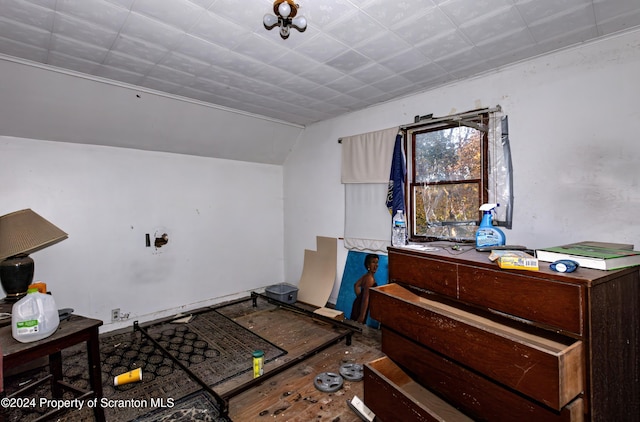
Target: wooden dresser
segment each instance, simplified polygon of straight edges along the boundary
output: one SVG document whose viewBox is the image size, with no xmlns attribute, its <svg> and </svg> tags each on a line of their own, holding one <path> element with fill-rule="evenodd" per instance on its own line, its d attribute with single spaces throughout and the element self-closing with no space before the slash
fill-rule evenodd
<svg viewBox="0 0 640 422">
<path fill-rule="evenodd" d="M 574 273 L 566 274 L 550 271 L 546 262 L 540 262 L 540 271 L 504 270 L 488 259 L 488 254 L 473 250 L 456 251 L 446 247 L 430 253 L 389 247 L 389 284 L 372 289 L 369 313 L 382 325 L 382 350 L 387 357 L 365 365 L 364 401 L 382 421 L 444 420 L 533 421 L 640 421 L 640 273 L 638 267 L 614 271 L 603 271 L 580 268 Z"/>
</svg>

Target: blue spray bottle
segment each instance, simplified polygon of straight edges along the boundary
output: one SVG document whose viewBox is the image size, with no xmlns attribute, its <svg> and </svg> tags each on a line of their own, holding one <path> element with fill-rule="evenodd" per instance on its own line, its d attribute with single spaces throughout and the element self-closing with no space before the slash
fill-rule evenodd
<svg viewBox="0 0 640 422">
<path fill-rule="evenodd" d="M 483 216 L 479 227 L 476 233 L 476 247 L 482 247 L 503 246 L 506 242 L 505 234 L 498 228 L 493 226 L 492 221 L 492 211 L 499 205 L 487 203 L 480 206 L 480 211 L 483 211 Z"/>
</svg>

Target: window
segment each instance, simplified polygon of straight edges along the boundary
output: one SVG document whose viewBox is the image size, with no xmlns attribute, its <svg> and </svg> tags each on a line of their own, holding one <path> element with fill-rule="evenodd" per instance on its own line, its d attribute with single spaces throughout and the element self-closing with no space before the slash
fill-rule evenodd
<svg viewBox="0 0 640 422">
<path fill-rule="evenodd" d="M 509 147 L 496 131 L 492 110 L 485 109 L 441 118 L 430 118 L 405 127 L 407 143 L 408 213 L 411 241 L 443 240 L 472 241 L 481 217 L 479 208 L 483 203 L 492 202 L 500 203 L 505 191 L 510 192 L 510 183 L 499 181 L 495 177 L 504 177 L 505 172 L 498 172 L 496 168 L 508 162 L 510 175 L 510 160 L 491 160 L 491 151 L 499 150 L 502 157 Z M 503 148 L 491 147 L 491 138 L 497 136 Z M 511 203 L 505 199 L 500 206 L 511 208 Z M 498 186 L 501 194 L 495 194 Z"/>
</svg>

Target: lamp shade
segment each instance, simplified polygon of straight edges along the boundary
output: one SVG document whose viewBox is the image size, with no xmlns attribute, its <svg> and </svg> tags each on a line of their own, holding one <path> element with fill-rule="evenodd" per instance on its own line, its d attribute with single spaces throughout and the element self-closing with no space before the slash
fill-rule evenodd
<svg viewBox="0 0 640 422">
<path fill-rule="evenodd" d="M 64 240 L 69 235 L 31 209 L 24 209 L 0 217 L 0 261 L 19 254 L 29 254 Z"/>
</svg>

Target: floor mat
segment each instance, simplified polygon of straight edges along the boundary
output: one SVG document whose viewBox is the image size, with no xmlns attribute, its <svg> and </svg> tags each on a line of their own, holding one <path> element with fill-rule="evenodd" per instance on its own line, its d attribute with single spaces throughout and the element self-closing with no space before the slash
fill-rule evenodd
<svg viewBox="0 0 640 422">
<path fill-rule="evenodd" d="M 216 403 L 205 391 L 200 391 L 179 400 L 178 402 L 172 403 L 170 407 L 160 408 L 134 420 L 134 422 L 191 422 L 195 421 L 206 422 L 231 422 L 230 418 L 221 416 Z"/>
<path fill-rule="evenodd" d="M 170 410 L 168 403 L 175 403 L 188 396 L 199 391 L 201 387 L 155 345 L 138 332 L 132 332 L 101 337 L 101 354 L 103 389 L 103 401 L 106 417 L 109 422 L 129 421 L 158 409 Z M 214 310 L 196 314 L 191 322 L 182 324 L 168 322 L 145 327 L 147 332 L 172 355 L 210 386 L 214 386 L 241 374 L 252 370 L 252 352 L 257 349 L 265 351 L 265 363 L 287 353 L 285 351 Z M 86 388 L 88 384 L 88 371 L 85 347 L 75 347 L 63 351 L 63 369 L 65 381 L 79 388 Z M 114 387 L 113 377 L 138 367 L 142 367 L 143 381 Z M 23 421 L 42 413 L 48 409 L 11 409 L 5 420 Z M 5 380 L 5 388 L 9 394 L 29 378 L 35 379 L 49 371 L 43 368 L 39 374 L 28 373 Z M 77 414 L 67 412 L 62 419 L 72 421 L 82 421 L 87 413 L 91 418 L 92 414 L 85 409 Z M 32 397 L 50 397 L 50 389 L 43 387 L 33 393 Z"/>
</svg>

